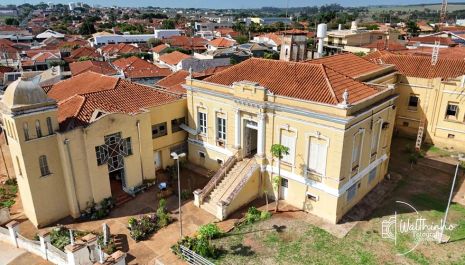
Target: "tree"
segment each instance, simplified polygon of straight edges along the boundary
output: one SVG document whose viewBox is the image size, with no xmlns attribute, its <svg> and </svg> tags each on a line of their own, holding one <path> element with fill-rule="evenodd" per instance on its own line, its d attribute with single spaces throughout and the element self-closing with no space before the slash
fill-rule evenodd
<svg viewBox="0 0 465 265">
<path fill-rule="evenodd" d="M 235 39 L 238 44 L 243 44 L 248 42 L 249 40 L 249 38 L 245 35 L 240 35 L 235 38 Z"/>
<path fill-rule="evenodd" d="M 273 186 L 276 191 L 276 201 L 275 212 L 279 211 L 278 210 L 279 204 L 280 188 L 279 188 L 281 181 L 281 174 L 280 176 L 281 168 L 281 161 L 284 156 L 289 154 L 289 148 L 283 145 L 279 144 L 272 144 L 270 152 L 271 150 L 272 157 L 277 158 L 278 160 L 278 175 L 273 178 Z"/>
<path fill-rule="evenodd" d="M 166 19 L 162 21 L 161 29 L 175 29 L 175 21 L 172 19 Z"/>
<path fill-rule="evenodd" d="M 279 55 L 278 53 L 273 51 L 274 52 L 265 51 L 264 54 L 264 59 L 268 59 L 277 60 L 279 59 Z"/>
<path fill-rule="evenodd" d="M 19 21 L 17 19 L 13 18 L 6 18 L 5 20 L 5 24 L 8 25 L 17 25 L 15 26 L 19 25 Z"/>
<path fill-rule="evenodd" d="M 79 29 L 79 34 L 84 35 L 90 35 L 96 32 L 96 30 L 93 23 L 87 20 L 83 22 Z"/>
<path fill-rule="evenodd" d="M 407 26 L 407 32 L 410 33 L 411 36 L 418 36 L 419 34 L 420 29 L 416 23 L 415 21 L 409 21 L 406 26 Z"/>
<path fill-rule="evenodd" d="M 147 44 L 151 47 L 152 47 L 152 48 L 157 46 L 163 43 L 162 42 L 160 39 L 155 38 L 151 38 L 147 40 Z"/>
</svg>

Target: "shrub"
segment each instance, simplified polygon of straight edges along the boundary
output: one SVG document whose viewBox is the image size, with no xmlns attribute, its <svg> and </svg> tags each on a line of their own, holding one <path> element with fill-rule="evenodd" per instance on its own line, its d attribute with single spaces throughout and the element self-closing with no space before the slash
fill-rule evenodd
<svg viewBox="0 0 465 265">
<path fill-rule="evenodd" d="M 53 229 L 50 233 L 50 243 L 55 247 L 61 250 L 64 250 L 64 247 L 70 244 L 70 234 L 69 229 L 63 226 L 57 226 L 57 227 Z M 73 235 L 75 239 L 76 240 L 89 233 L 86 232 L 77 230 L 73 230 Z"/>
<path fill-rule="evenodd" d="M 267 211 L 261 211 L 256 208 L 256 207 L 253 206 L 249 208 L 245 216 L 245 223 L 249 224 L 257 222 L 257 221 L 269 219 L 271 217 L 271 213 Z"/>
<path fill-rule="evenodd" d="M 103 199 L 98 205 L 93 202 L 89 202 L 86 209 L 81 213 L 81 218 L 87 220 L 97 220 L 102 219 L 108 216 L 111 211 L 115 206 L 115 202 L 113 198 L 112 197 L 108 197 L 108 198 Z"/>
<path fill-rule="evenodd" d="M 181 199 L 184 200 L 188 200 L 188 199 L 192 198 L 193 194 L 194 193 L 187 191 L 189 190 L 183 190 L 181 193 Z"/>
<path fill-rule="evenodd" d="M 130 235 L 134 240 L 139 241 L 147 239 L 150 236 L 157 230 L 156 220 L 156 216 L 150 216 L 146 215 L 144 216 L 143 216 L 138 219 L 133 218 L 128 221 L 129 225 L 128 229 L 130 230 Z"/>
<path fill-rule="evenodd" d="M 170 223 L 171 219 L 166 209 L 166 200 L 164 199 L 160 199 L 157 211 L 156 210 L 156 215 L 158 219 L 158 227 L 160 228 L 165 227 Z"/>
<path fill-rule="evenodd" d="M 266 211 L 262 211 L 260 216 L 260 220 L 265 220 L 271 218 L 271 212 Z"/>
<path fill-rule="evenodd" d="M 212 245 L 208 239 L 203 237 L 192 237 L 186 236 L 171 247 L 171 250 L 177 255 L 182 258 L 184 257 L 181 254 L 180 247 L 181 245 L 193 251 L 202 256 L 207 258 L 211 258 L 215 259 L 219 257 L 220 252 L 219 249 Z"/>
<path fill-rule="evenodd" d="M 203 225 L 199 228 L 198 232 L 200 237 L 210 239 L 219 238 L 222 234 L 222 232 L 216 224 L 210 223 L 209 224 Z"/>
</svg>

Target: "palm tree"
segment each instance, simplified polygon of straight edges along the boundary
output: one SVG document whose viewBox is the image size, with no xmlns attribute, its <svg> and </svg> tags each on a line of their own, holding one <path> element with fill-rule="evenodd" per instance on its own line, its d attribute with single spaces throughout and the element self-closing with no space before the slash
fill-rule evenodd
<svg viewBox="0 0 465 265">
<path fill-rule="evenodd" d="M 277 192 L 276 202 L 275 211 L 276 212 L 278 211 L 279 203 L 280 190 L 279 188 L 281 181 L 281 177 L 280 173 L 281 169 L 281 160 L 284 156 L 289 154 L 289 148 L 280 144 L 273 144 L 271 147 L 271 152 L 272 156 L 278 159 L 278 176 L 276 176 L 276 179 L 273 179 L 273 185 Z"/>
</svg>

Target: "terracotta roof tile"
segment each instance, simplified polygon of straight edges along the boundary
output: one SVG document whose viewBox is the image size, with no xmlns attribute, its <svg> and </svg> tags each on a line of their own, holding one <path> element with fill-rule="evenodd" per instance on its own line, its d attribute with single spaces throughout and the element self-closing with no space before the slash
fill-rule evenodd
<svg viewBox="0 0 465 265">
<path fill-rule="evenodd" d="M 171 36 L 171 37 L 164 39 L 164 42 L 170 45 L 170 47 L 181 48 L 185 50 L 206 50 L 206 46 L 208 42 L 209 41 L 205 39 L 200 37 L 174 36 Z"/>
<path fill-rule="evenodd" d="M 88 60 L 90 61 L 75 62 L 70 64 L 70 69 L 73 76 L 75 76 L 85 72 L 90 71 L 97 73 L 99 73 L 105 75 L 115 75 L 118 73 L 117 70 L 112 67 L 108 62 L 98 61 L 92 61 Z"/>
<path fill-rule="evenodd" d="M 78 59 L 82 57 L 100 58 L 101 56 L 96 49 L 89 47 L 81 47 L 72 51 L 69 57 L 73 59 Z"/>
<path fill-rule="evenodd" d="M 179 51 L 175 51 L 168 54 L 163 54 L 165 55 L 160 56 L 159 60 L 166 63 L 167 64 L 172 65 L 176 65 L 183 60 L 192 57 L 188 55 L 180 52 Z"/>
<path fill-rule="evenodd" d="M 373 72 L 378 71 L 384 69 L 382 67 L 354 54 L 350 53 L 345 53 L 341 54 L 335 55 L 312 60 L 305 61 L 306 63 L 315 64 L 323 64 L 341 73 L 350 77 L 355 78 Z"/>
<path fill-rule="evenodd" d="M 167 90 L 168 91 L 179 94 L 185 94 L 186 90 L 181 85 L 185 83 L 185 79 L 189 76 L 189 72 L 184 70 L 180 70 L 162 79 L 156 83 L 156 86 L 158 86 Z"/>
<path fill-rule="evenodd" d="M 132 115 L 142 112 L 144 108 L 148 108 L 173 102 L 181 97 L 142 85 L 118 78 L 105 76 L 91 72 L 87 72 L 70 79 L 62 81 L 54 85 L 48 93 L 48 96 L 58 101 L 58 119 L 61 130 L 68 130 L 78 126 L 86 126 L 91 122 L 92 114 L 97 110 L 109 113 L 124 113 Z"/>
<path fill-rule="evenodd" d="M 384 40 L 377 40 L 369 44 L 362 46 L 363 48 L 367 48 L 381 50 L 397 51 L 400 50 L 407 50 L 406 46 L 396 41 L 387 41 L 387 42 Z"/>
<path fill-rule="evenodd" d="M 426 44 L 435 44 L 436 40 L 440 42 L 440 45 L 444 45 L 453 46 L 458 44 L 451 39 L 446 37 L 429 36 L 425 36 L 423 37 L 414 37 L 410 38 L 408 44 L 411 45 L 416 44 L 414 43 L 418 42 Z"/>
<path fill-rule="evenodd" d="M 260 85 L 268 89 L 273 93 L 278 95 L 334 105 L 342 102 L 342 94 L 346 88 L 349 93 L 351 102 L 357 102 L 378 93 L 376 89 L 355 80 L 336 71 L 329 67 L 322 64 L 315 64 L 290 62 L 252 58 L 205 79 L 204 81 L 231 86 L 234 82 L 245 81 L 257 82 Z"/>
<path fill-rule="evenodd" d="M 102 47 L 101 48 L 102 53 L 105 54 L 111 55 L 120 54 L 132 53 L 136 53 L 140 52 L 140 49 L 139 48 L 132 45 L 123 43 L 118 43 L 120 44 L 108 44 Z"/>
<path fill-rule="evenodd" d="M 236 42 L 233 40 L 227 38 L 221 37 L 219 38 L 217 38 L 207 43 L 209 44 L 209 45 L 220 48 L 228 48 L 234 46 Z"/>
<path fill-rule="evenodd" d="M 387 64 L 394 65 L 401 74 L 408 76 L 422 78 L 435 78 L 439 77 L 444 79 L 457 77 L 465 74 L 465 60 L 463 59 L 439 58 L 436 65 L 432 65 L 430 56 L 420 56 L 401 54 L 395 54 L 388 52 L 378 52 L 368 55 L 366 58 L 379 64 Z"/>
<path fill-rule="evenodd" d="M 161 68 L 157 66 L 138 57 L 133 56 L 128 58 L 122 58 L 115 61 L 113 63 L 117 68 L 123 71 L 126 77 L 133 78 L 142 78 L 161 77 L 165 77 L 171 74 L 171 71 L 167 68 Z"/>
<path fill-rule="evenodd" d="M 169 48 L 169 46 L 165 44 L 161 44 L 157 46 L 152 48 L 151 50 L 150 48 L 151 51 L 155 53 L 159 53 L 168 48 Z"/>
</svg>

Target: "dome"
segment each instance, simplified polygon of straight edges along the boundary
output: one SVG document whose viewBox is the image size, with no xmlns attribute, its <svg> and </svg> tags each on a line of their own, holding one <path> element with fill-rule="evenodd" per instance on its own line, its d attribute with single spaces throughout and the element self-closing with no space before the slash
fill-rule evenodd
<svg viewBox="0 0 465 265">
<path fill-rule="evenodd" d="M 39 84 L 36 83 L 31 80 L 24 80 L 24 78 L 19 78 L 19 79 L 10 84 L 6 89 L 2 100 L 4 105 L 9 109 L 26 108 L 37 105 L 47 105 L 54 102 L 52 99 L 48 98 L 46 94 Z"/>
</svg>

